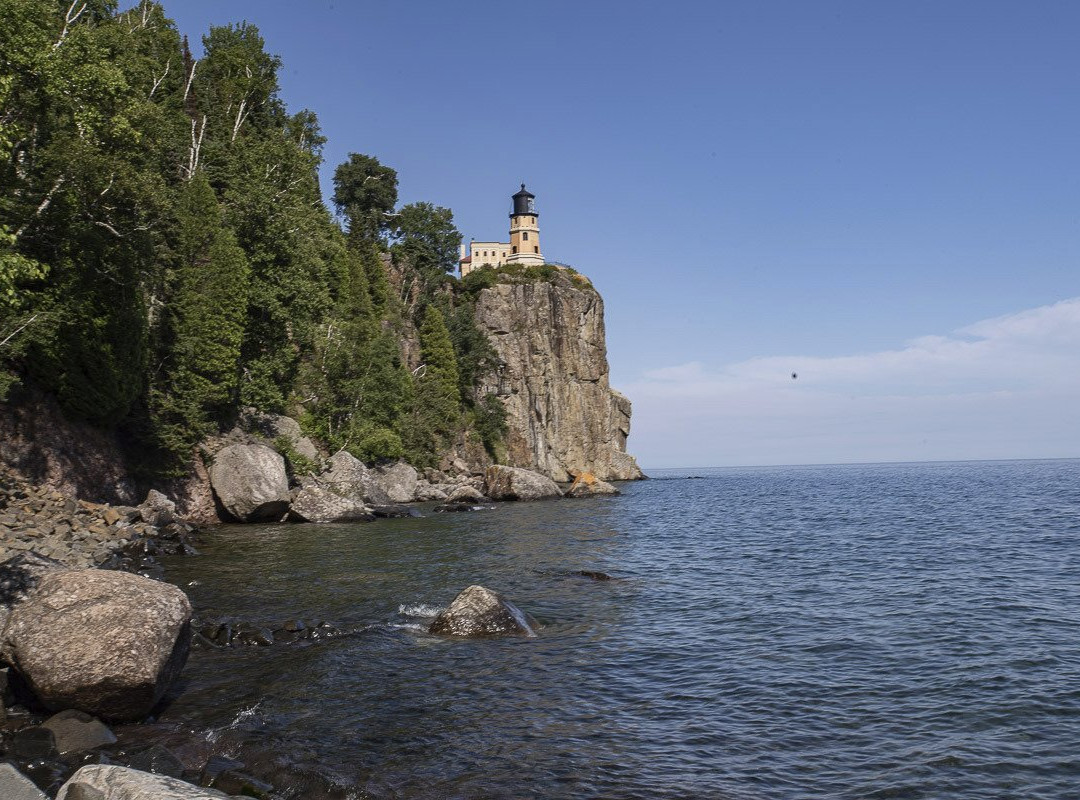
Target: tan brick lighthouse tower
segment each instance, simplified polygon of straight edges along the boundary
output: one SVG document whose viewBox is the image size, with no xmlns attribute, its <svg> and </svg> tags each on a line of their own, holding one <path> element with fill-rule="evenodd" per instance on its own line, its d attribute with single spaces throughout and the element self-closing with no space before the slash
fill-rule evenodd
<svg viewBox="0 0 1080 800">
<path fill-rule="evenodd" d="M 506 259 L 507 264 L 541 265 L 545 263 L 539 247 L 538 216 L 534 203 L 535 196 L 527 191 L 523 182 L 520 191 L 512 195 L 513 209 L 510 214 L 510 246 L 511 252 Z"/>
</svg>

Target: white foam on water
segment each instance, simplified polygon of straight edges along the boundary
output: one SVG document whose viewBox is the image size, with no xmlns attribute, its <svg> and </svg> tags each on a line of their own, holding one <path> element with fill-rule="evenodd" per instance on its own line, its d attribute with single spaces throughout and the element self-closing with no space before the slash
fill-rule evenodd
<svg viewBox="0 0 1080 800">
<path fill-rule="evenodd" d="M 403 604 L 398 606 L 398 613 L 404 616 L 415 617 L 426 617 L 433 618 L 443 611 L 443 607 L 427 604 L 419 603 L 417 604 Z"/>
</svg>

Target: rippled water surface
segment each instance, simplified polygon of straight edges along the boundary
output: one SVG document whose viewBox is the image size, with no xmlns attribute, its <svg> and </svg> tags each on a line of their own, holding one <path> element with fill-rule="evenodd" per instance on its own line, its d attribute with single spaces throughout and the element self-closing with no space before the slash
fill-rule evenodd
<svg viewBox="0 0 1080 800">
<path fill-rule="evenodd" d="M 492 511 L 350 525 L 226 526 L 204 537 L 201 556 L 170 561 L 168 576 L 187 590 L 200 613 L 216 613 L 277 626 L 288 618 L 323 619 L 361 632 L 325 643 L 194 652 L 185 671 L 186 688 L 165 716 L 203 729 L 231 725 L 296 752 L 296 758 L 378 798 L 1080 798 L 1080 461 L 800 467 L 657 472 L 653 481 L 624 485 L 622 498 L 501 505 Z M 448 641 L 421 632 L 427 617 L 472 582 L 498 589 L 544 624 L 537 639 Z M 601 583 L 572 573 L 599 569 L 619 579 Z"/>
</svg>

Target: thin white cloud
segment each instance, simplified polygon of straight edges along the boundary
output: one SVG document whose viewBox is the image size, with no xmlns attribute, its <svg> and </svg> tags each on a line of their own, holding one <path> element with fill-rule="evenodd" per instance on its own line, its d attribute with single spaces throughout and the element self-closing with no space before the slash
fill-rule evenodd
<svg viewBox="0 0 1080 800">
<path fill-rule="evenodd" d="M 697 361 L 650 371 L 624 389 L 635 403 L 631 448 L 645 465 L 692 465 L 936 459 L 1038 457 L 1080 455 L 1080 297 L 979 322 L 945 335 L 930 335 L 911 340 L 898 349 L 837 357 L 792 356 L 756 358 L 714 369 Z"/>
</svg>

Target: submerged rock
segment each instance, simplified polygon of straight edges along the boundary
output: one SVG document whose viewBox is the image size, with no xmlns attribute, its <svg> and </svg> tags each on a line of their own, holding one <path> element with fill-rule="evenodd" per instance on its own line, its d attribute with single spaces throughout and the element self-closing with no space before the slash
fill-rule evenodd
<svg viewBox="0 0 1080 800">
<path fill-rule="evenodd" d="M 543 475 L 526 469 L 499 465 L 494 465 L 487 468 L 484 481 L 484 493 L 493 500 L 535 500 L 561 496 L 562 493 L 554 481 Z"/>
<path fill-rule="evenodd" d="M 216 454 L 210 473 L 210 478 L 212 489 L 225 511 L 232 517 L 242 522 L 280 520 L 288 509 L 290 497 L 284 459 L 279 453 L 264 445 L 254 444 L 250 445 L 236 444 L 225 448 Z"/>
<path fill-rule="evenodd" d="M 513 636 L 536 636 L 535 629 L 538 625 L 533 619 L 495 592 L 479 585 L 468 586 L 457 596 L 448 608 L 438 614 L 428 630 L 433 634 L 466 637 Z"/>
<path fill-rule="evenodd" d="M 598 479 L 594 474 L 587 472 L 583 472 L 576 477 L 573 483 L 566 493 L 566 497 L 577 498 L 599 496 L 613 496 L 621 494 L 619 490 L 610 484 Z"/>
<path fill-rule="evenodd" d="M 0 655 L 18 671 L 43 704 L 54 711 L 72 708 L 112 720 L 133 720 L 146 716 L 179 674 L 189 652 L 191 607 L 186 595 L 176 587 L 127 573 L 101 570 L 60 570 L 44 575 L 31 595 L 12 610 L 0 644 Z"/>
<path fill-rule="evenodd" d="M 109 728 L 92 716 L 83 712 L 69 709 L 56 714 L 43 723 L 41 727 L 49 730 L 53 733 L 56 749 L 61 755 L 80 752 L 116 742 L 116 737 Z"/>
<path fill-rule="evenodd" d="M 101 797 L 105 800 L 218 800 L 229 796 L 219 791 L 199 787 L 173 777 L 158 775 L 124 767 L 108 765 L 88 765 L 79 769 L 63 786 L 57 796 L 57 800 L 83 800 Z"/>
</svg>

